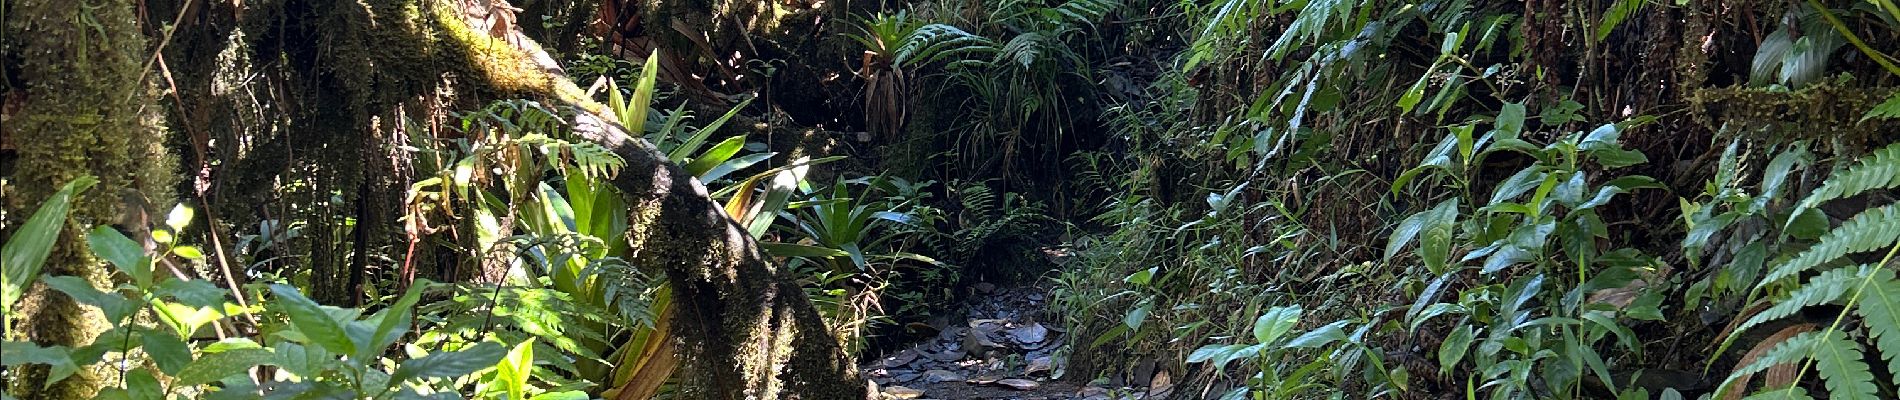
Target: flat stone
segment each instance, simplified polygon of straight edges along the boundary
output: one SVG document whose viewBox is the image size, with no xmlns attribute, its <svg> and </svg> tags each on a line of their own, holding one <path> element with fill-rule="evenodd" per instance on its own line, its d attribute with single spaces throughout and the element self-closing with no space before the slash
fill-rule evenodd
<svg viewBox="0 0 1900 400">
<path fill-rule="evenodd" d="M 1030 325 L 1014 328 L 1007 331 L 1010 337 L 1018 343 L 1026 345 L 1038 345 L 1046 340 L 1048 335 L 1048 331 L 1041 323 L 1032 323 Z"/>
<path fill-rule="evenodd" d="M 995 285 L 987 282 L 979 282 L 972 286 L 978 293 L 982 293 L 986 294 L 995 291 L 996 287 Z"/>
<path fill-rule="evenodd" d="M 931 383 L 955 381 L 961 381 L 965 380 L 964 376 L 958 373 L 951 371 L 939 369 L 935 369 L 924 372 L 924 378 Z"/>
<path fill-rule="evenodd" d="M 918 351 L 907 349 L 894 355 L 887 357 L 881 360 L 881 364 L 886 368 L 893 368 L 903 366 L 908 364 L 915 360 L 918 356 Z"/>
<path fill-rule="evenodd" d="M 985 385 L 995 383 L 1003 378 L 1003 376 L 991 374 L 984 374 L 968 380 L 968 383 L 980 385 Z"/>
<path fill-rule="evenodd" d="M 922 390 L 914 389 L 903 386 L 891 386 L 883 389 L 884 396 L 897 399 L 915 399 L 921 397 L 924 393 Z"/>
<path fill-rule="evenodd" d="M 1032 375 L 1041 372 L 1048 372 L 1053 370 L 1053 357 L 1044 356 L 1031 359 L 1024 370 L 1024 375 Z"/>
<path fill-rule="evenodd" d="M 952 362 L 962 360 L 967 354 L 967 352 L 958 350 L 960 351 L 947 351 L 931 353 L 925 353 L 926 357 L 941 362 Z"/>
<path fill-rule="evenodd" d="M 1039 383 L 1031 380 L 1015 378 L 1009 379 L 1002 379 L 995 382 L 997 384 L 1009 387 L 1018 390 L 1032 390 L 1040 386 Z"/>
<path fill-rule="evenodd" d="M 902 383 L 907 383 L 916 380 L 922 376 L 922 375 L 915 373 L 906 372 L 894 376 L 892 379 L 893 382 Z"/>
</svg>

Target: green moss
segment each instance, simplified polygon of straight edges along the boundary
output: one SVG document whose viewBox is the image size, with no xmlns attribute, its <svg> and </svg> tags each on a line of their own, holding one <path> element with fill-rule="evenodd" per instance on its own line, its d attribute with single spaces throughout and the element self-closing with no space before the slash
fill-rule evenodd
<svg viewBox="0 0 1900 400">
<path fill-rule="evenodd" d="M 1689 99 L 1697 121 L 1712 130 L 1758 139 L 1781 141 L 1812 140 L 1842 144 L 1865 149 L 1872 145 L 1891 142 L 1898 123 L 1881 120 L 1861 121 L 1863 114 L 1894 92 L 1894 88 L 1869 88 L 1846 77 L 1822 82 L 1796 91 L 1740 86 L 1697 90 Z"/>
<path fill-rule="evenodd" d="M 84 175 L 97 176 L 101 183 L 77 198 L 72 220 L 43 270 L 44 274 L 78 276 L 105 288 L 108 275 L 103 265 L 85 250 L 82 226 L 112 222 L 119 213 L 121 192 L 136 191 L 161 199 L 173 178 L 162 145 L 163 131 L 155 128 L 157 121 L 146 106 L 154 95 L 151 87 L 141 83 L 146 45 L 133 14 L 138 3 L 128 0 L 86 0 L 76 4 L 67 1 L 31 0 L 15 2 L 4 27 L 6 37 L 19 39 L 14 48 L 22 61 L 20 78 L 29 100 L 6 126 L 8 136 L 32 139 L 17 141 L 21 157 L 11 178 L 17 192 L 4 199 L 9 209 L 31 209 L 66 182 Z M 44 345 L 80 346 L 88 343 L 107 326 L 96 311 L 80 305 L 64 295 L 40 289 L 23 301 L 20 336 Z M 105 378 L 94 368 L 83 368 L 80 374 L 38 391 L 45 369 L 27 368 L 11 389 L 23 399 L 91 398 Z"/>
</svg>

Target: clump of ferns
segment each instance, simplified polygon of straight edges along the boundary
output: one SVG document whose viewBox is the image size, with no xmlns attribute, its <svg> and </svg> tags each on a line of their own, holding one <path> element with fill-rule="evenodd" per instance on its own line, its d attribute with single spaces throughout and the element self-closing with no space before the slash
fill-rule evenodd
<svg viewBox="0 0 1900 400">
<path fill-rule="evenodd" d="M 1793 204 L 1786 213 L 1767 213 L 1769 226 L 1784 232 L 1820 232 L 1806 248 L 1788 243 L 1807 235 L 1786 235 L 1771 239 L 1783 242 L 1778 257 L 1757 256 L 1772 261 L 1753 264 L 1756 269 L 1770 266 L 1761 277 L 1749 290 L 1750 304 L 1764 306 L 1734 327 L 1721 343 L 1718 352 L 1725 350 L 1751 329 L 1784 320 L 1807 309 L 1830 305 L 1839 309 L 1825 325 L 1797 321 L 1775 333 L 1745 354 L 1714 397 L 1719 399 L 1740 398 L 1758 374 L 1765 382 L 1757 394 L 1780 398 L 1811 398 L 1799 384 L 1810 369 L 1823 379 L 1828 399 L 1893 398 L 1898 393 L 1885 382 L 1877 382 L 1864 352 L 1872 349 L 1876 360 L 1888 360 L 1885 370 L 1898 386 L 1900 379 L 1890 373 L 1900 370 L 1900 281 L 1893 272 L 1895 253 L 1900 251 L 1900 202 L 1889 202 L 1865 209 L 1830 229 L 1821 208 L 1839 200 L 1852 198 L 1885 199 L 1878 192 L 1900 187 L 1900 143 L 1874 152 L 1851 167 L 1835 170 L 1813 193 Z M 1805 159 L 1805 150 L 1798 148 L 1770 163 L 1763 186 L 1777 188 L 1790 166 Z M 1851 255 L 1885 250 L 1876 263 L 1857 263 L 1869 259 Z M 1692 224 L 1690 239 L 1701 237 Z"/>
<path fill-rule="evenodd" d="M 1025 246 L 1035 242 L 1035 236 L 1056 221 L 1045 213 L 1045 206 L 1015 193 L 999 193 L 981 182 L 953 184 L 953 194 L 957 199 L 958 208 L 942 216 L 942 222 L 948 229 L 931 226 L 910 228 L 919 233 L 920 241 L 943 261 L 952 265 L 968 265 L 978 261 L 979 256 L 1006 246 L 1016 245 Z M 1023 248 L 1008 248 L 1012 252 Z"/>
</svg>

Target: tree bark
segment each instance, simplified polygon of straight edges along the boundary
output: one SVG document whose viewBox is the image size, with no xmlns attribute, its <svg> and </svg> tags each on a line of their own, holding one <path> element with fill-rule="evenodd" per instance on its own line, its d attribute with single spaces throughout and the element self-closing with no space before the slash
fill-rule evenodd
<svg viewBox="0 0 1900 400">
<path fill-rule="evenodd" d="M 3 202 L 9 210 L 32 210 L 64 184 L 86 174 L 98 177 L 99 184 L 75 198 L 71 223 L 66 224 L 42 271 L 43 276 L 78 276 L 103 289 L 110 287 L 108 268 L 88 252 L 83 227 L 124 222 L 142 226 L 146 221 L 120 221 L 124 194 L 131 193 L 162 201 L 174 173 L 160 143 L 164 132 L 156 128 L 156 117 L 144 111 L 154 92 L 140 79 L 146 45 L 133 14 L 138 3 L 128 0 L 95 0 L 78 3 L 58 0 L 25 0 L 6 4 L 6 21 L 0 21 L 0 65 L 0 71 L 17 70 L 18 76 L 4 76 L 10 97 L 24 98 L 23 105 L 11 115 L 0 109 L 0 134 L 12 138 L 21 156 L 9 179 L 15 187 Z M 64 294 L 37 285 L 20 301 L 18 327 L 8 327 L 8 340 L 26 339 L 43 346 L 80 346 L 88 344 L 111 324 L 94 308 L 79 304 Z M 20 368 L 9 389 L 23 399 L 91 398 L 109 378 L 110 368 L 102 364 L 80 368 L 79 373 L 46 387 L 47 367 Z M 24 211 L 8 217 L 25 219 Z"/>
<path fill-rule="evenodd" d="M 871 394 L 803 291 L 786 270 L 778 269 L 763 253 L 746 229 L 730 219 L 698 180 L 681 169 L 650 144 L 615 125 L 602 106 L 578 94 L 580 89 L 562 75 L 558 64 L 534 43 L 516 30 L 501 37 L 462 34 L 460 47 L 485 50 L 471 63 L 498 67 L 496 60 L 511 59 L 521 63 L 487 75 L 493 83 L 534 83 L 527 88 L 576 108 L 575 135 L 605 146 L 627 162 L 610 183 L 625 195 L 630 208 L 628 241 L 633 253 L 624 258 L 643 269 L 664 271 L 673 287 L 676 307 L 671 336 L 684 339 L 675 350 L 684 363 L 676 375 L 680 380 L 679 394 L 687 398 L 724 399 L 865 399 Z M 446 27 L 451 32 L 496 32 L 480 27 L 481 19 L 462 16 L 468 27 Z M 500 43 L 507 43 L 508 54 L 495 50 Z"/>
</svg>

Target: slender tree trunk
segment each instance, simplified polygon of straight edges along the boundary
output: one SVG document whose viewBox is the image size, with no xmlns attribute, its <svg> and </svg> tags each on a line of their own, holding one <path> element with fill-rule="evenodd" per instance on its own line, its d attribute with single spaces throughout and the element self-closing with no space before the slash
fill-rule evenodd
<svg viewBox="0 0 1900 400">
<path fill-rule="evenodd" d="M 63 184 L 84 175 L 98 176 L 100 184 L 76 198 L 73 214 L 42 270 L 43 276 L 81 276 L 103 289 L 109 287 L 107 267 L 86 250 L 83 226 L 117 223 L 125 206 L 121 196 L 132 193 L 160 200 L 176 172 L 171 170 L 161 144 L 162 131 L 155 128 L 156 119 L 142 106 L 150 103 L 153 92 L 140 78 L 146 46 L 133 14 L 137 3 L 129 0 L 19 0 L 6 5 L 6 19 L 0 29 L 0 62 L 16 63 L 20 75 L 7 77 L 10 88 L 24 91 L 25 103 L 14 115 L 0 116 L 0 132 L 14 139 L 21 155 L 11 180 L 17 189 L 3 201 L 11 210 L 32 210 Z M 18 327 L 9 327 L 9 339 L 27 339 L 44 346 L 83 346 L 110 325 L 96 309 L 81 305 L 65 295 L 40 286 L 20 301 Z M 78 374 L 44 388 L 46 368 L 23 368 L 9 389 L 23 399 L 64 399 L 91 398 L 108 378 L 105 364 L 83 367 Z"/>
</svg>

